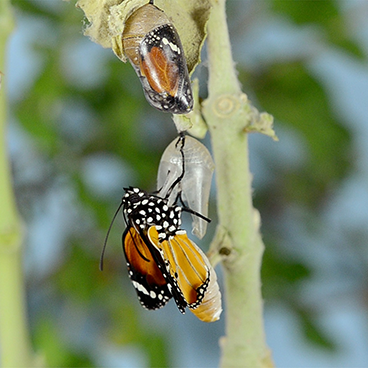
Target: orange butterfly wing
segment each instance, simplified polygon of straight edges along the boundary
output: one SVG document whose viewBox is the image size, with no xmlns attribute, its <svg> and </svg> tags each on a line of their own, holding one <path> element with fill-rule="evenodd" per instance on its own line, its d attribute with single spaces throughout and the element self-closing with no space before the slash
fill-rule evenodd
<svg viewBox="0 0 368 368">
<path fill-rule="evenodd" d="M 177 92 L 179 83 L 178 81 L 180 77 L 178 65 L 172 61 L 167 59 L 163 50 L 159 47 L 152 47 L 149 53 L 146 54 L 140 61 L 140 66 L 142 75 L 146 77 L 151 87 L 158 93 L 166 93 L 174 97 Z"/>
<path fill-rule="evenodd" d="M 168 282 L 173 284 L 174 288 L 178 287 L 181 291 L 186 302 L 190 310 L 201 320 L 207 322 L 218 320 L 222 310 L 221 305 L 221 294 L 218 287 L 216 275 L 206 256 L 195 243 L 190 240 L 184 229 L 168 240 L 160 242 L 156 228 L 153 226 L 149 228 L 147 235 L 149 240 L 160 253 L 165 263 L 166 270 L 169 275 Z"/>
<path fill-rule="evenodd" d="M 134 227 L 128 227 L 123 234 L 123 248 L 127 262 L 129 276 L 136 290 L 139 300 L 143 307 L 150 309 L 158 309 L 164 306 L 172 296 L 167 285 L 167 282 L 157 264 L 145 242 Z"/>
</svg>

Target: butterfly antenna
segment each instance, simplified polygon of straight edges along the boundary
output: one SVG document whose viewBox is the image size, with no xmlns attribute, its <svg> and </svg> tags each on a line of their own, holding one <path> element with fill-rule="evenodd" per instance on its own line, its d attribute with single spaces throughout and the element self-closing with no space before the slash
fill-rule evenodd
<svg viewBox="0 0 368 368">
<path fill-rule="evenodd" d="M 103 260 L 106 247 L 109 235 L 113 224 L 116 218 L 116 217 L 120 210 L 123 204 L 123 202 L 121 202 L 116 211 L 111 222 L 106 235 L 104 242 L 103 247 L 100 258 L 100 266 L 99 264 L 100 271 L 103 271 Z"/>
</svg>

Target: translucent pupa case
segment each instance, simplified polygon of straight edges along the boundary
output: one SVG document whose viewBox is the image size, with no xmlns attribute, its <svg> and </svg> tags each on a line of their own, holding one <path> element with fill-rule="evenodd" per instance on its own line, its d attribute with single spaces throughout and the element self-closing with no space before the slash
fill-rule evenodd
<svg viewBox="0 0 368 368">
<path fill-rule="evenodd" d="M 185 136 L 183 149 L 179 143 L 180 138 L 171 142 L 162 155 L 158 171 L 157 186 L 159 192 L 159 196 L 166 197 L 169 193 L 169 205 L 173 204 L 180 194 L 183 201 L 190 209 L 207 217 L 208 211 L 208 203 L 212 178 L 214 169 L 214 163 L 208 149 L 196 139 L 189 136 Z M 205 235 L 208 222 L 192 213 L 192 233 L 200 239 Z M 183 167 L 183 155 L 184 157 L 184 175 L 180 183 L 172 188 L 173 183 L 182 175 Z"/>
</svg>

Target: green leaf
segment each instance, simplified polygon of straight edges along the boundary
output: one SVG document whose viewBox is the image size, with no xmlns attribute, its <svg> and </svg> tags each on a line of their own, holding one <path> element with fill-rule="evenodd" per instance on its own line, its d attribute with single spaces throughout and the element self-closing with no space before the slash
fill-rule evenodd
<svg viewBox="0 0 368 368">
<path fill-rule="evenodd" d="M 307 313 L 309 312 L 299 310 L 299 316 L 301 319 L 303 332 L 308 340 L 317 346 L 325 349 L 332 352 L 337 350 L 337 346 L 330 335 L 326 334 L 326 333 L 315 320 L 315 317 L 313 313 Z"/>
</svg>

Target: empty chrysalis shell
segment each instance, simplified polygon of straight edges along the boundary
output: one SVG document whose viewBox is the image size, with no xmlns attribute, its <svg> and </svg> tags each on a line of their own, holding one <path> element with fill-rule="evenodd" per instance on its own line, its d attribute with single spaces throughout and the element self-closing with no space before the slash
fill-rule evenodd
<svg viewBox="0 0 368 368">
<path fill-rule="evenodd" d="M 182 114 L 190 112 L 193 107 L 193 97 L 183 48 L 177 31 L 164 12 L 150 2 L 134 11 L 127 21 L 125 25 L 122 37 L 123 47 L 123 51 L 125 55 L 129 60 L 140 79 L 146 99 L 154 107 L 162 111 L 177 114 Z"/>
<path fill-rule="evenodd" d="M 184 141 L 184 147 L 182 148 L 177 144 L 178 138 L 171 142 L 162 155 L 158 171 L 157 187 L 161 197 L 166 197 L 168 192 L 172 190 L 169 196 L 169 204 L 174 203 L 177 198 L 178 193 L 181 192 L 182 199 L 190 209 L 199 213 L 205 216 L 208 214 L 208 203 L 212 177 L 214 169 L 214 164 L 211 155 L 205 146 L 197 140 L 187 135 Z M 205 235 L 207 227 L 207 222 L 196 215 L 192 215 L 192 233 L 200 239 Z M 172 185 L 182 173 L 183 167 L 183 160 L 181 150 L 183 151 L 184 161 L 184 175 L 179 184 L 172 188 Z"/>
</svg>

